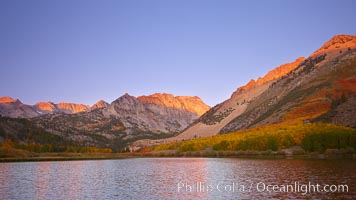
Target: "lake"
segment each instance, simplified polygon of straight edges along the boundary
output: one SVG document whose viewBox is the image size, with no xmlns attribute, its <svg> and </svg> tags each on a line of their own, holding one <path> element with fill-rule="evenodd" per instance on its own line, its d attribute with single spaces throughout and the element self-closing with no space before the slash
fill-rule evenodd
<svg viewBox="0 0 356 200">
<path fill-rule="evenodd" d="M 131 159 L 109 160 L 74 161 L 29 162 L 7 163 L 0 163 L 0 199 L 151 199 L 268 199 L 278 199 L 282 198 L 295 199 L 356 199 L 356 160 L 316 160 L 282 159 L 278 160 L 268 159 L 198 158 L 133 158 Z"/>
</svg>

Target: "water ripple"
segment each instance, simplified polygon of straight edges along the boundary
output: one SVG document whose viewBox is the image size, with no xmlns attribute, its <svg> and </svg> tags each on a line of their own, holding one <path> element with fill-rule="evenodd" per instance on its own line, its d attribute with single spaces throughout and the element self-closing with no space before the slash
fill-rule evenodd
<svg viewBox="0 0 356 200">
<path fill-rule="evenodd" d="M 283 198 L 294 199 L 352 199 L 356 197 L 356 162 L 352 160 L 282 160 L 248 159 L 196 158 L 140 158 L 136 159 L 83 161 L 32 162 L 18 163 L 0 163 L 0 199 L 151 199 L 267 199 L 279 199 Z M 290 184 L 296 181 L 303 183 L 334 184 L 347 184 L 349 188 L 349 193 L 312 193 L 304 195 L 300 193 L 258 192 L 255 188 L 251 191 L 216 191 L 216 185 L 224 185 L 229 189 L 229 184 L 233 183 L 241 186 L 248 186 L 262 182 L 268 184 Z M 189 192 L 189 187 L 178 190 L 178 183 L 188 184 L 193 188 Z M 215 189 L 210 192 L 206 189 L 210 184 Z M 195 186 L 200 183 L 201 188 Z"/>
</svg>

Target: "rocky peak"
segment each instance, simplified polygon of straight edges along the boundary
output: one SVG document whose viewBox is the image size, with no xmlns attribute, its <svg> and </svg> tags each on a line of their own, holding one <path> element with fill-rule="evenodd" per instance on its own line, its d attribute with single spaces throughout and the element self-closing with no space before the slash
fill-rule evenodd
<svg viewBox="0 0 356 200">
<path fill-rule="evenodd" d="M 41 111 L 45 111 L 54 112 L 57 110 L 56 105 L 52 102 L 39 102 L 35 104 L 34 107 Z"/>
<path fill-rule="evenodd" d="M 8 96 L 4 96 L 0 98 L 0 103 L 3 104 L 10 103 L 14 103 L 19 102 L 19 103 L 21 102 L 17 99 L 14 99 Z"/>
<path fill-rule="evenodd" d="M 196 113 L 197 114 L 200 116 L 207 112 L 211 107 L 204 103 L 199 97 L 195 96 L 176 96 L 176 100 L 177 99 L 182 103 L 183 107 L 183 110 L 185 107 L 185 110 Z"/>
<path fill-rule="evenodd" d="M 125 93 L 125 94 L 114 101 L 113 103 L 119 103 L 117 102 L 128 104 L 135 103 L 133 102 L 137 101 L 136 97 L 132 96 L 127 93 Z"/>
<path fill-rule="evenodd" d="M 110 105 L 108 103 L 103 100 L 99 100 L 98 102 L 94 104 L 91 108 L 91 110 L 94 110 L 108 107 Z"/>
<path fill-rule="evenodd" d="M 126 112 L 130 112 L 137 109 L 139 102 L 136 97 L 132 96 L 127 93 L 125 94 L 114 101 L 106 108 L 108 109 L 104 109 L 104 112 L 108 112 L 112 114 L 115 113 L 119 112 L 119 113 L 124 111 Z"/>
<path fill-rule="evenodd" d="M 339 51 L 348 50 L 354 48 L 356 48 L 356 35 L 335 35 L 334 37 L 327 42 L 320 48 L 311 55 L 312 56 L 314 56 L 330 52 L 335 51 Z"/>
</svg>

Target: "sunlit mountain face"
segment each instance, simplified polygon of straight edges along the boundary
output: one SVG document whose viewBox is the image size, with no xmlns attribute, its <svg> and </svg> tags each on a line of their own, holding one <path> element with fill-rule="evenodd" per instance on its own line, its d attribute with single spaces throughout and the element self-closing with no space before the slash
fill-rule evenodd
<svg viewBox="0 0 356 200">
<path fill-rule="evenodd" d="M 331 123 L 342 126 L 352 127 L 356 127 L 356 122 L 352 113 L 356 111 L 355 100 L 355 96 L 356 90 L 354 86 L 356 82 L 356 73 L 355 69 L 356 59 L 356 36 L 352 35 L 336 35 L 327 42 L 319 49 L 306 58 L 301 57 L 290 63 L 280 65 L 266 74 L 264 77 L 249 81 L 246 85 L 240 87 L 232 94 L 230 98 L 212 108 L 192 124 L 180 134 L 172 138 L 153 141 L 138 141 L 136 144 L 140 146 L 173 142 L 228 133 L 243 130 L 271 125 L 294 125 L 306 123 Z"/>
</svg>

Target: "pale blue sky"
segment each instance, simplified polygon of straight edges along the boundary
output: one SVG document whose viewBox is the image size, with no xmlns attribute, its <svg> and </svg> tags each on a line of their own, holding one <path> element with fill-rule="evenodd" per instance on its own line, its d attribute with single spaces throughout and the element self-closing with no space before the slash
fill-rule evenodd
<svg viewBox="0 0 356 200">
<path fill-rule="evenodd" d="M 21 99 L 24 103 L 33 104 L 38 101 L 69 102 L 92 104 L 101 99 L 111 102 L 126 92 L 134 96 L 145 95 L 157 92 L 164 92 L 179 95 L 199 96 L 207 103 L 212 106 L 230 97 L 231 93 L 251 79 L 261 76 L 278 65 L 295 60 L 298 56 L 307 56 L 336 34 L 356 34 L 356 1 L 348 0 L 333 1 L 299 0 L 262 1 L 214 0 L 108 0 L 101 1 L 73 0 L 49 1 L 45 0 L 0 0 L 0 96 L 6 95 Z"/>
</svg>

